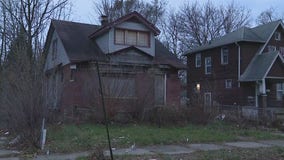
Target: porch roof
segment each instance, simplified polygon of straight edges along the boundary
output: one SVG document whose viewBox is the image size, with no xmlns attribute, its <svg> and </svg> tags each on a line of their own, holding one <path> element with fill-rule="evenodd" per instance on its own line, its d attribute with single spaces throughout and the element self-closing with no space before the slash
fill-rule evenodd
<svg viewBox="0 0 284 160">
<path fill-rule="evenodd" d="M 245 82 L 261 80 L 267 76 L 267 74 L 271 68 L 275 61 L 279 55 L 278 51 L 272 51 L 274 52 L 270 52 L 261 54 L 257 54 L 253 59 L 245 71 L 241 76 L 240 79 L 240 81 Z"/>
</svg>

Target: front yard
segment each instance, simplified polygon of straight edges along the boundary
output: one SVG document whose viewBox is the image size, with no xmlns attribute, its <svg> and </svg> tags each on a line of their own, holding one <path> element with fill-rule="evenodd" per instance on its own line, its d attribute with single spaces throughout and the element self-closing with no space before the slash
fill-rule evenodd
<svg viewBox="0 0 284 160">
<path fill-rule="evenodd" d="M 213 123 L 205 126 L 193 125 L 189 125 L 181 127 L 177 126 L 159 128 L 155 126 L 147 125 L 142 125 L 132 124 L 124 126 L 110 125 L 110 134 L 112 147 L 116 148 L 125 147 L 129 147 L 134 143 L 138 146 L 154 145 L 161 144 L 177 144 L 200 143 L 205 143 L 215 142 L 215 143 L 227 141 L 234 141 L 246 138 L 250 140 L 279 139 L 283 139 L 283 136 L 273 134 L 271 131 L 265 131 L 254 128 L 246 129 L 240 128 L 236 125 L 221 123 Z M 104 125 L 84 124 L 82 125 L 70 125 L 52 126 L 48 128 L 47 135 L 47 141 L 46 148 L 52 152 L 67 152 L 91 150 L 99 146 L 102 149 L 107 148 L 106 133 Z"/>
</svg>

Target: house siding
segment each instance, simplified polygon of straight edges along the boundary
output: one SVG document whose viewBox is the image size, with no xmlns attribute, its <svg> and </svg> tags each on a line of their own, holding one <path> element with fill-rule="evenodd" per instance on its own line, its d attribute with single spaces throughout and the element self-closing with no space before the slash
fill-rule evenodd
<svg viewBox="0 0 284 160">
<path fill-rule="evenodd" d="M 200 68 L 195 68 L 195 55 L 199 53 L 190 54 L 188 57 L 188 67 L 189 65 L 188 72 L 188 92 L 189 98 L 197 96 L 194 92 L 195 84 L 199 82 L 201 86 L 201 90 L 199 96 L 202 100 L 205 92 L 211 92 L 212 100 L 212 104 L 224 104 L 231 105 L 235 103 L 239 104 L 241 100 L 236 100 L 235 97 L 239 97 L 240 92 L 238 86 L 238 46 L 235 44 L 227 45 L 200 52 L 201 54 L 201 60 L 202 64 Z M 228 64 L 225 65 L 221 64 L 221 48 L 226 46 L 229 50 L 229 59 Z M 212 74 L 206 75 L 205 72 L 205 66 L 204 62 L 206 57 L 212 57 Z M 232 79 L 232 88 L 225 88 L 225 79 Z"/>
<path fill-rule="evenodd" d="M 56 59 L 52 59 L 52 45 L 49 46 L 47 54 L 46 61 L 44 69 L 46 71 L 55 67 L 60 64 L 62 65 L 66 65 L 66 64 L 70 63 L 70 62 L 67 55 L 64 47 L 62 42 L 58 36 L 58 35 L 54 30 L 52 37 L 51 42 L 56 39 L 57 39 L 57 54 L 55 58 Z"/>
<path fill-rule="evenodd" d="M 279 26 L 276 30 L 273 34 L 269 41 L 268 41 L 267 45 L 264 50 L 264 52 L 268 52 L 269 50 L 268 51 L 268 46 L 271 45 L 276 46 L 276 50 L 279 50 L 279 47 L 284 47 L 284 34 L 283 29 Z M 281 35 L 281 40 L 279 41 L 280 40 L 275 40 L 275 38 L 274 34 L 275 32 L 279 32 Z"/>
</svg>

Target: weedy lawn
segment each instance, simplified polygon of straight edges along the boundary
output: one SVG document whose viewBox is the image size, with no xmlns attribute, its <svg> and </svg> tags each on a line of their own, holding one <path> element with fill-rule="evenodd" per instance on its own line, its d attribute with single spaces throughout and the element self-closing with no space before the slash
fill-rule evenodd
<svg viewBox="0 0 284 160">
<path fill-rule="evenodd" d="M 207 124 L 206 126 L 200 125 L 194 125 L 190 124 L 185 126 L 174 126 L 157 128 L 157 126 L 139 124 L 132 124 L 123 126 L 115 125 L 110 125 L 110 134 L 112 147 L 116 148 L 123 147 L 128 147 L 135 143 L 138 146 L 169 144 L 205 143 L 232 141 L 239 140 L 240 137 L 248 137 L 252 140 L 280 139 L 284 137 L 276 135 L 269 131 L 264 131 L 253 128 L 249 129 L 243 129 L 231 124 L 223 123 L 218 123 Z M 53 152 L 69 152 L 89 150 L 99 147 L 103 148 L 107 148 L 106 128 L 102 125 L 87 124 L 77 125 L 70 125 L 52 126 L 49 127 L 47 133 L 47 143 L 46 148 Z"/>
</svg>

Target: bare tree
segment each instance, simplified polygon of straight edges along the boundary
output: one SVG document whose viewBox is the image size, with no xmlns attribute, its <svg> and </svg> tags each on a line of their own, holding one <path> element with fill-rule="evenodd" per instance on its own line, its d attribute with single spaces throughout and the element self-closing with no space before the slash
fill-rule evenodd
<svg viewBox="0 0 284 160">
<path fill-rule="evenodd" d="M 1 94 L 1 104 L 0 108 L 7 118 L 9 130 L 21 136 L 21 138 L 25 143 L 37 146 L 38 144 L 40 129 L 45 107 L 44 106 L 44 98 L 42 94 L 43 90 L 42 91 L 43 85 L 42 61 L 37 61 L 32 63 L 29 57 L 28 52 L 27 41 L 23 35 L 16 37 L 10 50 L 8 61 L 4 65 L 5 69 L 1 75 L 1 82 L 0 86 Z"/>
<path fill-rule="evenodd" d="M 126 0 L 128 1 L 120 0 L 103 0 L 99 1 L 94 1 L 94 6 L 95 10 L 98 15 L 104 15 L 108 16 L 110 22 L 111 21 L 112 21 L 131 12 L 136 11 L 142 15 L 153 24 L 158 24 L 163 16 L 165 12 L 165 7 L 167 3 L 166 1 L 156 0 L 152 0 L 151 2 L 147 2 L 139 0 Z"/>
<path fill-rule="evenodd" d="M 179 14 L 181 18 L 180 23 L 181 42 L 184 46 L 181 48 L 187 48 L 187 49 L 205 44 L 214 39 L 225 34 L 234 30 L 242 26 L 249 24 L 249 17 L 250 11 L 241 6 L 237 5 L 233 2 L 225 6 L 221 6 L 219 7 L 215 6 L 212 2 L 208 1 L 204 5 L 200 5 L 200 4 L 196 2 L 191 4 L 185 4 L 181 9 Z"/>
<path fill-rule="evenodd" d="M 2 70 L 0 73 L 0 95 L 1 102 L 0 107 L 8 118 L 9 129 L 15 133 L 21 135 L 22 139 L 35 146 L 38 146 L 41 123 L 45 113 L 45 100 L 43 92 L 44 78 L 43 68 L 44 56 L 42 52 L 45 34 L 48 24 L 51 18 L 59 18 L 66 15 L 67 12 L 64 7 L 70 6 L 68 0 L 19 0 L 21 1 L 14 0 L 8 1 L 4 0 L 0 0 L 1 14 L 4 16 L 0 18 L 3 23 L 0 24 L 1 36 L 1 63 Z"/>
<path fill-rule="evenodd" d="M 261 12 L 258 16 L 256 20 L 256 23 L 259 24 L 265 24 L 279 19 L 283 19 L 283 17 L 281 17 L 278 13 L 275 8 L 271 7 Z"/>
<path fill-rule="evenodd" d="M 42 43 L 37 41 L 41 39 L 40 37 L 43 32 L 46 28 L 51 18 L 57 16 L 57 18 L 62 15 L 63 9 L 65 7 L 69 4 L 67 0 L 57 0 L 59 1 L 51 0 L 43 0 L 45 1 L 37 0 L 19 0 L 21 1 L 11 0 L 12 1 L 1 0 L 0 3 L 3 9 L 5 14 L 8 14 L 10 26 L 9 29 L 14 30 L 12 34 L 13 36 L 20 28 L 24 30 L 27 36 L 29 54 L 31 58 L 42 51 L 38 48 L 42 47 Z"/>
</svg>

